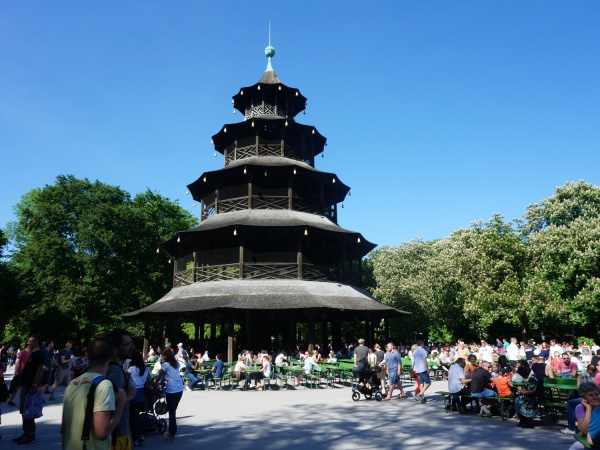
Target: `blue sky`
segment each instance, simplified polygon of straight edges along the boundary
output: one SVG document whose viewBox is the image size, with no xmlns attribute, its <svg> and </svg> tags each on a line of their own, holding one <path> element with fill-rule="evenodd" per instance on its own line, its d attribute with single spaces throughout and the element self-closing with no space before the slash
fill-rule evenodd
<svg viewBox="0 0 600 450">
<path fill-rule="evenodd" d="M 241 114 L 232 115 L 231 98 L 241 87 L 256 83 L 266 68 L 265 48 L 271 19 L 275 72 L 286 85 L 299 88 L 308 99 L 308 110 L 296 120 L 314 126 L 329 139 L 324 158 L 316 159 L 316 168 L 335 173 L 353 190 L 340 212 L 340 226 L 357 231 L 376 244 L 393 246 L 416 238 L 437 239 L 497 212 L 509 219 L 522 217 L 527 205 L 553 195 L 555 187 L 580 179 L 600 185 L 600 2 L 596 0 L 484 2 L 480 1 L 278 2 L 270 3 L 131 0 L 126 2 L 2 2 L 0 13 L 0 228 L 14 218 L 12 208 L 28 190 L 50 184 L 62 173 L 119 186 L 134 195 L 151 188 L 198 215 L 185 188 L 203 172 L 223 167 L 222 157 L 214 158 L 210 140 L 223 124 L 242 120 Z"/>
</svg>

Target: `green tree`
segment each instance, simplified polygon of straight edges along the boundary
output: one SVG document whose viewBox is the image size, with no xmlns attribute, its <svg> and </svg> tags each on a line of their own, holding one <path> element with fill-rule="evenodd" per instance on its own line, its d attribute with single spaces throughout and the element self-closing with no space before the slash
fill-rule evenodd
<svg viewBox="0 0 600 450">
<path fill-rule="evenodd" d="M 8 227 L 16 249 L 10 263 L 22 285 L 23 307 L 15 319 L 18 329 L 29 330 L 58 339 L 70 338 L 84 341 L 96 334 L 125 324 L 120 314 L 145 306 L 169 289 L 172 270 L 165 255 L 155 253 L 158 242 L 166 237 L 171 226 L 171 233 L 192 226 L 195 221 L 190 215 L 168 200 L 149 191 L 131 200 L 130 195 L 118 187 L 109 186 L 98 181 L 79 180 L 72 176 L 58 176 L 55 184 L 28 192 L 15 207 L 17 220 Z M 127 323 L 127 327 L 139 336 L 143 333 L 143 325 Z"/>
<path fill-rule="evenodd" d="M 554 195 L 537 203 L 528 206 L 527 210 L 524 215 L 525 221 L 520 228 L 523 235 L 527 236 L 534 232 L 538 232 L 552 225 L 569 227 L 572 222 L 579 217 L 588 218 L 595 218 L 600 217 L 600 187 L 581 181 L 576 183 L 572 182 L 568 182 L 564 185 L 556 188 Z"/>
</svg>

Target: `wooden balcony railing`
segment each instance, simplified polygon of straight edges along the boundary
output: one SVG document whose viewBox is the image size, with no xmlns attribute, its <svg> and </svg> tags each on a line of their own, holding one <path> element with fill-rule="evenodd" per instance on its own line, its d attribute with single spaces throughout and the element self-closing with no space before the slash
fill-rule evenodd
<svg viewBox="0 0 600 450">
<path fill-rule="evenodd" d="M 217 281 L 235 279 L 240 279 L 240 265 L 236 263 L 210 266 L 198 266 L 194 269 L 189 268 L 176 273 L 174 277 L 174 287 L 184 286 L 197 282 Z M 243 279 L 298 279 L 298 265 L 290 263 L 243 263 Z M 302 265 L 302 279 L 323 282 L 339 282 L 352 285 L 360 285 L 360 275 L 352 270 L 307 264 Z"/>
</svg>

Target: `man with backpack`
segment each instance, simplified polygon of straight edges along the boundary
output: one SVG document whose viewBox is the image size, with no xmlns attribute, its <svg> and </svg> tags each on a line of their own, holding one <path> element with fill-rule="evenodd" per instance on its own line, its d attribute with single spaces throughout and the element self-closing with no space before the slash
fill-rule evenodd
<svg viewBox="0 0 600 450">
<path fill-rule="evenodd" d="M 64 450 L 80 450 L 84 448 L 88 450 L 109 450 L 111 443 L 111 434 L 119 423 L 125 402 L 125 394 L 122 390 L 116 396 L 111 382 L 105 378 L 110 360 L 113 353 L 113 342 L 108 336 L 97 336 L 88 347 L 89 365 L 88 371 L 70 382 L 64 393 L 62 422 L 61 426 L 62 444 Z M 82 436 L 86 435 L 89 439 L 82 442 Z"/>
</svg>

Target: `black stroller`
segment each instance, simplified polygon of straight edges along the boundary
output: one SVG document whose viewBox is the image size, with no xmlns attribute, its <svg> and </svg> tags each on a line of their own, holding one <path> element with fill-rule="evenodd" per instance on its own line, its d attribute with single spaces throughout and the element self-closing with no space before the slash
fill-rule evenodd
<svg viewBox="0 0 600 450">
<path fill-rule="evenodd" d="M 367 365 L 361 370 L 354 370 L 354 376 L 359 380 L 352 390 L 352 399 L 359 402 L 361 394 L 368 400 L 374 397 L 376 401 L 381 401 L 383 398 L 380 385 L 380 381 L 377 375 L 383 368 L 376 366 L 372 368 Z"/>
<path fill-rule="evenodd" d="M 148 399 L 147 404 L 148 408 L 144 411 L 140 413 L 140 419 L 141 433 L 146 434 L 155 431 L 162 434 L 167 430 L 167 423 L 165 418 L 159 417 L 168 413 L 165 397 L 165 391 L 164 384 L 160 384 L 162 386 L 153 388 L 153 395 Z"/>
</svg>

